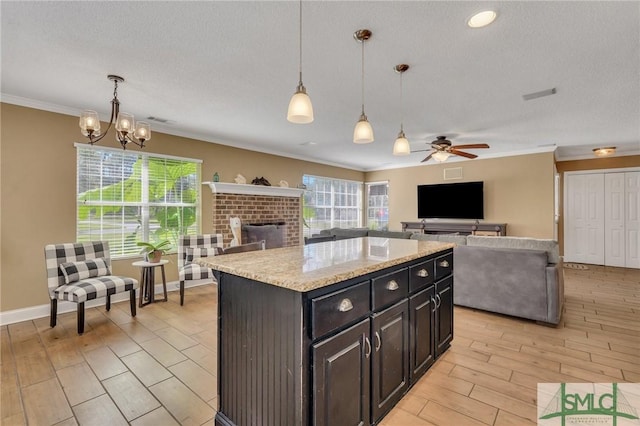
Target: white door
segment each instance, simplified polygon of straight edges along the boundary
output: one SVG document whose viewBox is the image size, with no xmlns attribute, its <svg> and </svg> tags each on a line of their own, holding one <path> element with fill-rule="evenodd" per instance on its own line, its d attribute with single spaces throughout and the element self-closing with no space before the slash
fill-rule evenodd
<svg viewBox="0 0 640 426">
<path fill-rule="evenodd" d="M 625 175 L 625 236 L 626 243 L 625 248 L 626 255 L 625 258 L 625 266 L 631 268 L 640 268 L 640 172 L 628 172 L 623 175 Z"/>
<path fill-rule="evenodd" d="M 625 200 L 626 196 L 625 189 L 625 173 L 606 173 L 605 178 L 604 207 L 604 224 L 605 252 L 604 265 L 611 266 L 625 267 L 626 261 L 625 250 Z"/>
<path fill-rule="evenodd" d="M 565 224 L 564 228 L 565 244 L 564 257 L 566 261 L 604 265 L 604 173 L 589 174 L 565 175 Z"/>
</svg>

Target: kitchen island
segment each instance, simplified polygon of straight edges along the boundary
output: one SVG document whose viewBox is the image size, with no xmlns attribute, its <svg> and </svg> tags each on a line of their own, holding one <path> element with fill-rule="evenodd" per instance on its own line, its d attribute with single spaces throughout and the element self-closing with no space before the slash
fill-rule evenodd
<svg viewBox="0 0 640 426">
<path fill-rule="evenodd" d="M 203 258 L 195 261 L 215 270 L 218 278 L 218 374 L 219 408 L 215 425 L 368 425 L 378 423 L 384 416 L 448 347 L 453 337 L 453 243 L 364 237 L 309 245 Z"/>
</svg>

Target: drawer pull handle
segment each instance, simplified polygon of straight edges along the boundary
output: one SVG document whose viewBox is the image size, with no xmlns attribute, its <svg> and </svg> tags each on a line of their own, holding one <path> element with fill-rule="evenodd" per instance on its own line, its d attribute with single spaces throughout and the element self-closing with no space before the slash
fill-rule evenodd
<svg viewBox="0 0 640 426">
<path fill-rule="evenodd" d="M 376 352 L 380 350 L 381 346 L 381 339 L 379 334 L 376 330 L 375 335 L 376 339 L 376 343 L 375 348 Z"/>
<path fill-rule="evenodd" d="M 392 280 L 388 282 L 386 288 L 391 291 L 394 291 L 400 288 L 398 284 L 395 280 Z"/>
<path fill-rule="evenodd" d="M 417 274 L 420 277 L 428 277 L 429 275 L 428 271 L 426 269 L 422 269 L 418 271 Z"/>
<path fill-rule="evenodd" d="M 365 336 L 365 341 L 367 348 L 367 352 L 366 350 L 365 357 L 368 358 L 371 354 L 371 344 L 368 338 L 366 337 Z"/>
<path fill-rule="evenodd" d="M 449 262 L 446 260 L 444 260 L 440 262 L 440 266 L 445 268 L 449 267 Z"/>
<path fill-rule="evenodd" d="M 340 303 L 338 309 L 341 312 L 346 312 L 351 310 L 352 308 L 353 310 L 353 305 L 350 299 L 348 298 L 344 298 Z"/>
<path fill-rule="evenodd" d="M 435 295 L 436 299 L 436 308 L 439 308 L 441 305 L 441 299 L 439 295 L 440 294 L 437 294 Z"/>
<path fill-rule="evenodd" d="M 434 297 L 431 297 L 431 301 L 433 306 L 433 308 L 432 312 L 435 313 L 437 308 L 436 303 L 436 299 L 435 301 Z"/>
</svg>

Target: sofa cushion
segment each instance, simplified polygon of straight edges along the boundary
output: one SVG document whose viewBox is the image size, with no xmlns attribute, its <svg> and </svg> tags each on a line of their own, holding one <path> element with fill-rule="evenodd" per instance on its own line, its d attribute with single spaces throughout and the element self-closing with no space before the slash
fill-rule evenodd
<svg viewBox="0 0 640 426">
<path fill-rule="evenodd" d="M 467 245 L 467 236 L 463 235 L 453 234 L 420 234 L 416 233 L 411 236 L 411 239 L 431 241 L 447 242 L 454 243 L 457 245 Z"/>
<path fill-rule="evenodd" d="M 393 231 L 385 231 L 373 230 L 369 230 L 367 235 L 370 237 L 392 238 L 403 239 L 409 239 L 412 234 L 411 232 Z"/>
<path fill-rule="evenodd" d="M 539 239 L 524 237 L 502 237 L 480 236 L 467 236 L 467 245 L 472 246 L 477 246 L 497 248 L 538 250 L 547 251 L 548 263 L 557 264 L 560 260 L 558 244 L 556 240 L 546 239 Z"/>
<path fill-rule="evenodd" d="M 369 231 L 368 228 L 352 228 L 348 229 L 336 228 L 331 229 L 333 235 L 336 235 L 337 239 L 352 238 L 362 237 L 366 237 Z"/>
</svg>

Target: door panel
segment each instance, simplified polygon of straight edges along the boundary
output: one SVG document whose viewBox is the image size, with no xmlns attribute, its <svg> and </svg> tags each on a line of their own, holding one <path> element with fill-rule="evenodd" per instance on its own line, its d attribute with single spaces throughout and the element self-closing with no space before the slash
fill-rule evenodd
<svg viewBox="0 0 640 426">
<path fill-rule="evenodd" d="M 369 337 L 370 327 L 370 320 L 366 319 L 332 337 L 313 345 L 312 353 L 313 357 L 313 383 L 312 388 L 316 390 L 313 399 L 313 411 L 314 426 L 324 426 L 343 425 L 347 426 L 370 425 L 370 357 L 371 349 Z"/>
<path fill-rule="evenodd" d="M 625 266 L 631 268 L 640 268 L 640 172 L 627 172 L 625 175 L 625 192 L 624 196 L 625 200 Z"/>
<path fill-rule="evenodd" d="M 435 317 L 435 288 L 433 285 L 411 297 L 409 302 L 410 308 L 410 379 L 411 383 L 415 383 L 426 371 L 433 363 L 435 359 L 435 339 L 433 331 L 432 333 Z"/>
<path fill-rule="evenodd" d="M 566 175 L 565 182 L 565 247 L 564 256 L 566 261 L 596 264 L 604 264 L 604 173 L 588 174 Z"/>
<path fill-rule="evenodd" d="M 604 207 L 605 211 L 604 225 L 605 245 L 605 254 L 604 265 L 625 267 L 625 173 L 607 173 L 605 177 Z"/>
<path fill-rule="evenodd" d="M 453 338 L 453 278 L 449 277 L 437 283 L 436 284 L 436 325 L 437 329 L 436 340 L 436 358 L 440 356 L 448 347 Z"/>
<path fill-rule="evenodd" d="M 409 382 L 409 335 L 408 331 L 409 319 L 409 303 L 406 299 L 373 316 L 372 328 L 372 343 L 374 347 L 372 358 L 372 418 L 376 421 L 389 411 L 402 396 L 408 388 Z"/>
</svg>

